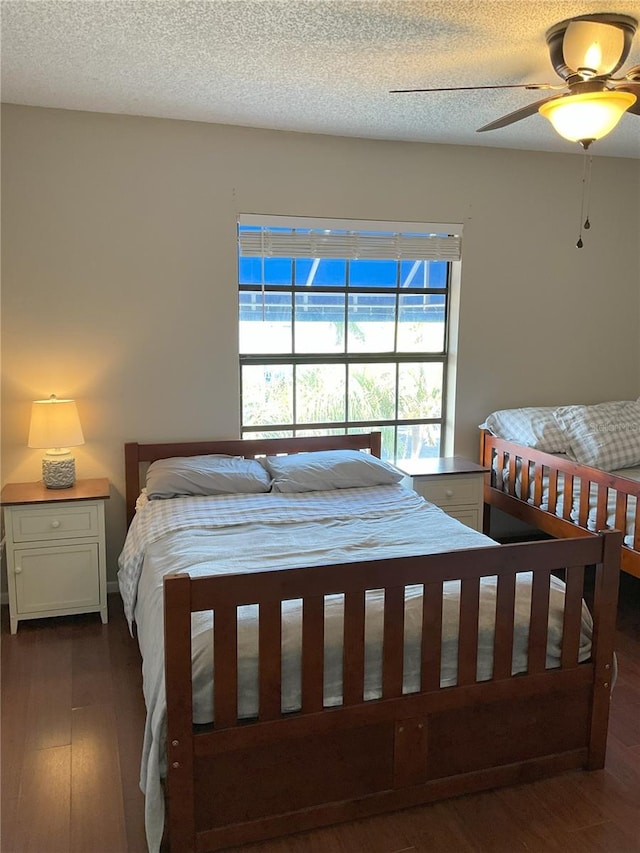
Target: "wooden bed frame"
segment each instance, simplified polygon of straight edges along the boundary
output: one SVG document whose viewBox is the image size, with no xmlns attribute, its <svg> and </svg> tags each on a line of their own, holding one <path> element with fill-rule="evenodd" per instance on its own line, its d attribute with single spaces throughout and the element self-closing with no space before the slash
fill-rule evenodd
<svg viewBox="0 0 640 853">
<path fill-rule="evenodd" d="M 181 573 L 165 577 L 165 667 L 167 702 L 167 827 L 172 853 L 214 850 L 416 805 L 486 788 L 523 782 L 578 767 L 596 769 L 604 766 L 612 670 L 621 535 L 608 531 L 600 536 L 480 548 L 434 555 L 247 574 L 193 578 Z M 346 447 L 380 451 L 380 435 L 126 446 L 128 507 L 135 506 L 141 465 L 162 457 L 217 452 L 247 455 Z M 215 681 L 215 726 L 192 725 L 191 646 L 191 613 L 214 610 Z M 253 721 L 238 720 L 236 703 L 238 676 L 236 607 L 249 603 L 259 605 L 259 716 Z M 281 714 L 281 601 L 303 599 L 301 711 Z M 343 705 L 323 708 L 323 661 L 324 595 L 344 593 Z M 365 590 L 385 589 L 381 700 L 363 701 Z M 402 676 L 405 585 L 424 583 L 420 692 L 402 695 Z M 442 583 L 461 580 L 457 687 L 440 688 Z M 493 677 L 476 683 L 479 586 L 481 576 L 498 575 Z M 515 581 L 520 571 L 534 572 L 527 673 L 511 676 Z M 545 669 L 550 575 L 560 569 L 567 585 L 561 665 L 555 670 Z M 595 564 L 593 657 L 587 662 L 577 663 L 585 566 Z"/>
<path fill-rule="evenodd" d="M 621 570 L 640 578 L 640 482 L 577 463 L 569 459 L 537 450 L 493 436 L 488 430 L 481 430 L 480 462 L 492 472 L 485 482 L 485 533 L 489 530 L 488 508 L 493 506 L 556 538 L 597 535 L 586 526 L 590 508 L 588 498 L 591 483 L 596 493 L 596 526 L 599 531 L 607 528 L 607 505 L 610 492 L 616 492 L 615 527 L 624 531 L 627 526 L 628 502 L 630 497 L 636 498 L 636 511 L 633 546 L 623 545 L 621 553 Z M 559 475 L 563 476 L 568 499 L 563 508 L 563 516 L 559 517 L 555 512 L 558 494 Z M 577 482 L 581 486 L 577 523 L 569 515 L 573 503 L 572 496 Z M 528 494 L 533 483 L 532 503 L 517 497 L 516 486 L 519 475 L 522 479 L 520 494 Z M 542 509 L 543 481 L 549 484 L 549 510 Z M 509 472 L 505 482 L 499 482 L 496 476 L 498 470 Z"/>
</svg>

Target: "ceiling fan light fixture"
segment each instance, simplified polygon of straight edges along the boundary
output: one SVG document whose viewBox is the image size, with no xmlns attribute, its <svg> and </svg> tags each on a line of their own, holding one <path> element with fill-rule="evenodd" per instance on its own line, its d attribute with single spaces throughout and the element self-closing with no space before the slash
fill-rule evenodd
<svg viewBox="0 0 640 853">
<path fill-rule="evenodd" d="M 584 79 L 610 74 L 618 65 L 625 47 L 624 31 L 616 25 L 592 20 L 574 20 L 569 23 L 562 41 L 562 50 L 565 63 L 569 68 L 574 70 Z"/>
<path fill-rule="evenodd" d="M 543 103 L 539 108 L 539 113 L 550 121 L 556 131 L 567 140 L 577 142 L 594 141 L 602 138 L 614 129 L 623 115 L 636 101 L 636 96 L 630 92 L 616 91 L 593 92 L 562 97 Z"/>
</svg>

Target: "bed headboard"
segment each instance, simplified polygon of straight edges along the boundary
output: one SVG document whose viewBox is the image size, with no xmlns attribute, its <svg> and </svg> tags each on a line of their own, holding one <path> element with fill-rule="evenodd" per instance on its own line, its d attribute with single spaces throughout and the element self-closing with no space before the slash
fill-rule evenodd
<svg viewBox="0 0 640 853">
<path fill-rule="evenodd" d="M 371 432 L 369 433 L 264 439 L 249 439 L 215 440 L 195 442 L 162 443 L 144 444 L 129 442 L 125 444 L 125 472 L 127 527 L 135 514 L 135 504 L 144 483 L 144 477 L 148 464 L 159 459 L 173 457 L 181 457 L 210 454 L 224 454 L 251 458 L 264 455 L 291 454 L 301 452 L 340 449 L 365 450 L 378 457 L 381 453 L 381 432 Z"/>
</svg>

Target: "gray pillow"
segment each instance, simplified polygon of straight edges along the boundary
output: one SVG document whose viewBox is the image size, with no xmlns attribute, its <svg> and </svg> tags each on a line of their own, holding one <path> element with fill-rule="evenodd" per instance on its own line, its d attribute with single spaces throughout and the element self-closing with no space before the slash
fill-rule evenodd
<svg viewBox="0 0 640 853">
<path fill-rule="evenodd" d="M 270 478 L 264 467 L 255 459 L 214 454 L 201 456 L 183 457 L 174 457 L 155 461 L 149 466 L 146 476 L 146 488 L 149 499 L 162 499 L 185 496 L 198 496 L 243 493 L 264 493 L 270 490 Z"/>
<path fill-rule="evenodd" d="M 279 492 L 302 492 L 364 487 L 397 483 L 405 477 L 404 473 L 374 456 L 355 450 L 332 450 L 301 453 L 284 456 L 268 456 L 260 460 L 272 478 L 272 490 Z"/>
<path fill-rule="evenodd" d="M 523 407 L 496 411 L 490 414 L 480 426 L 488 430 L 495 436 L 546 452 L 555 453 L 566 452 L 568 442 L 554 417 L 555 407 Z"/>
<path fill-rule="evenodd" d="M 570 456 L 580 463 L 607 471 L 640 465 L 640 404 L 636 401 L 613 401 L 591 405 L 578 405 L 559 407 L 555 412 L 555 418 L 568 439 Z"/>
</svg>

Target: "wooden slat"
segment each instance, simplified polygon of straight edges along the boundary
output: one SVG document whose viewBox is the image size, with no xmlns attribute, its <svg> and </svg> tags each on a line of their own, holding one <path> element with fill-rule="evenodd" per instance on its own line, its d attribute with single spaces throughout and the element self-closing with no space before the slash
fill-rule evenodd
<svg viewBox="0 0 640 853">
<path fill-rule="evenodd" d="M 216 728 L 220 728 L 235 725 L 237 718 L 237 610 L 235 605 L 216 607 L 214 618 L 214 716 Z"/>
<path fill-rule="evenodd" d="M 582 599 L 584 583 L 584 566 L 573 566 L 566 569 L 563 623 L 563 632 L 561 656 L 561 665 L 563 669 L 578 666 L 578 659 L 580 639 L 582 608 Z"/>
<path fill-rule="evenodd" d="M 168 822 L 172 845 L 179 849 L 189 850 L 195 847 L 194 779 L 191 641 L 191 608 L 190 591 L 193 583 L 187 574 L 165 575 L 164 582 L 165 676 L 167 703 L 167 761 L 168 769 L 166 785 L 169 805 Z"/>
<path fill-rule="evenodd" d="M 404 587 L 394 587 L 385 589 L 384 614 L 383 660 L 383 698 L 390 698 L 402 696 L 403 672 L 404 628 Z"/>
<path fill-rule="evenodd" d="M 495 471 L 492 470 L 492 476 L 496 482 L 496 486 L 501 492 L 505 488 L 503 479 L 503 475 L 505 464 L 505 455 L 504 451 L 497 451 L 495 454 Z"/>
<path fill-rule="evenodd" d="M 548 476 L 548 511 L 553 514 L 556 514 L 558 490 L 558 475 L 559 473 L 557 469 L 550 469 Z"/>
<path fill-rule="evenodd" d="M 302 645 L 302 712 L 309 713 L 322 710 L 323 704 L 324 643 L 324 596 L 315 596 L 304 597 L 303 608 Z"/>
<path fill-rule="evenodd" d="M 515 593 L 516 575 L 498 577 L 498 583 L 496 605 L 496 622 L 495 631 L 493 679 L 499 679 L 511 677 L 513 650 Z"/>
<path fill-rule="evenodd" d="M 580 478 L 579 516 L 578 517 L 579 524 L 584 527 L 588 527 L 588 521 L 590 506 L 590 499 L 591 481 L 586 478 Z"/>
<path fill-rule="evenodd" d="M 596 531 L 604 530 L 607 526 L 607 518 L 608 514 L 607 510 L 608 496 L 608 488 L 600 484 L 596 484 L 597 491 L 596 510 Z"/>
<path fill-rule="evenodd" d="M 627 517 L 628 495 L 621 491 L 617 491 L 616 494 L 615 521 L 615 528 L 623 532 L 623 536 L 626 532 L 627 524 Z M 634 549 L 636 546 L 634 543 Z"/>
<path fill-rule="evenodd" d="M 574 482 L 573 476 L 565 473 L 564 478 L 564 489 L 563 512 L 563 518 L 567 520 L 571 520 L 572 510 L 573 504 Z"/>
<path fill-rule="evenodd" d="M 343 656 L 343 700 L 346 705 L 356 704 L 363 700 L 364 685 L 364 657 L 365 595 L 364 591 L 346 592 L 344 602 L 344 633 Z"/>
<path fill-rule="evenodd" d="M 531 596 L 531 608 L 528 653 L 528 673 L 533 674 L 544 671 L 546 666 L 546 655 L 548 624 L 550 573 L 548 570 L 537 570 L 533 575 L 533 580 Z"/>
<path fill-rule="evenodd" d="M 423 597 L 422 630 L 421 669 L 421 690 L 426 691 L 436 690 L 440 687 L 441 669 L 442 621 L 442 602 L 443 586 L 442 582 L 424 584 Z"/>
<path fill-rule="evenodd" d="M 516 465 L 516 458 L 515 454 L 509 454 L 508 473 L 508 489 L 510 494 L 515 495 L 516 493 L 515 489 L 517 476 Z"/>
<path fill-rule="evenodd" d="M 524 456 L 521 460 L 521 489 L 520 493 L 522 499 L 526 500 L 529 494 L 530 478 L 530 469 L 529 460 Z"/>
<path fill-rule="evenodd" d="M 459 632 L 458 641 L 458 685 L 468 685 L 476 682 L 477 674 L 478 627 L 479 597 L 479 578 L 462 580 L 461 584 Z"/>
<path fill-rule="evenodd" d="M 536 506 L 540 506 L 542 501 L 543 483 L 543 479 L 544 465 L 535 462 L 534 473 L 534 490 L 533 501 Z"/>
<path fill-rule="evenodd" d="M 622 541 L 622 534 L 617 531 L 611 531 L 604 534 L 604 548 L 603 561 L 596 566 L 596 579 L 593 609 L 594 628 L 592 642 L 592 657 L 595 667 L 593 700 L 591 710 L 591 721 L 588 769 L 598 769 L 604 766 L 610 705 L 613 656 L 617 614 L 616 605 L 618 598 L 620 545 Z"/>
<path fill-rule="evenodd" d="M 264 720 L 278 718 L 281 713 L 281 604 L 278 600 L 259 604 L 259 718 Z"/>
</svg>

